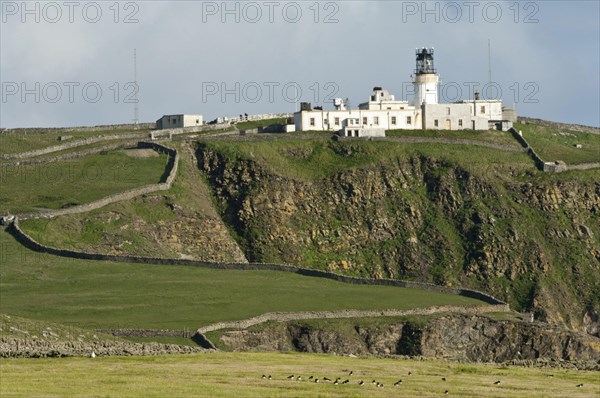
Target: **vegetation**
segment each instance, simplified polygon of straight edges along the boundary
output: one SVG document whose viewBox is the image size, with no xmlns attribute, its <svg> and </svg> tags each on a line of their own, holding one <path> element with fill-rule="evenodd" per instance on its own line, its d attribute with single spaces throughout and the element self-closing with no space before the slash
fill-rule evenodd
<svg viewBox="0 0 600 398">
<path fill-rule="evenodd" d="M 521 131 L 524 137 L 544 161 L 554 161 L 561 160 L 569 164 L 575 164 L 593 162 L 600 162 L 600 135 L 596 134 L 565 129 L 557 127 L 543 126 L 529 123 L 527 124 L 515 124 L 515 129 Z M 576 147 L 579 143 L 582 147 L 580 148 Z"/>
<path fill-rule="evenodd" d="M 286 272 L 217 270 L 195 267 L 127 264 L 69 259 L 30 251 L 19 244 L 5 231 L 0 236 L 2 251 L 0 260 L 0 312 L 22 316 L 33 319 L 66 323 L 84 328 L 158 328 L 194 330 L 200 326 L 220 321 L 238 320 L 273 311 L 299 311 L 355 309 L 363 310 L 392 308 L 405 309 L 441 305 L 481 305 L 479 301 L 455 295 L 385 286 L 350 285 L 326 279 L 306 277 Z"/>
<path fill-rule="evenodd" d="M 508 145 L 518 145 L 509 132 L 505 132 L 494 130 L 478 130 L 476 131 L 470 130 L 392 130 L 386 130 L 386 136 L 393 137 L 413 137 L 436 138 L 462 139 L 474 141 L 480 141 L 486 143 Z"/>
<path fill-rule="evenodd" d="M 51 130 L 45 131 L 42 129 L 32 129 L 32 132 L 3 132 L 0 136 L 0 154 L 6 154 L 26 152 L 43 148 L 71 142 L 76 140 L 100 136 L 129 134 L 132 133 L 146 133 L 150 129 L 128 130 L 112 130 L 88 132 L 86 131 L 69 131 Z M 70 136 L 74 138 L 67 141 L 59 141 L 59 136 Z"/>
<path fill-rule="evenodd" d="M 32 211 L 39 209 L 57 209 L 90 202 L 112 194 L 152 183 L 158 183 L 165 172 L 167 161 L 167 155 L 134 158 L 121 151 L 115 151 L 82 158 L 47 164 L 38 164 L 26 166 L 1 167 L 1 181 L 3 188 L 0 194 L 0 213 L 13 213 Z"/>
<path fill-rule="evenodd" d="M 546 397 L 550 396 L 593 397 L 600 388 L 597 372 L 484 365 L 468 365 L 436 361 L 395 360 L 374 358 L 355 358 L 327 355 L 288 353 L 213 353 L 174 356 L 41 359 L 0 360 L 1 383 L 0 395 L 17 397 L 38 395 L 61 396 L 88 396 L 92 395 L 160 397 L 171 396 L 229 397 L 233 396 L 254 397 L 309 396 L 346 397 L 398 396 L 439 397 L 447 390 L 452 397 Z M 308 380 L 311 375 L 323 379 L 323 377 L 349 379 L 349 384 L 315 383 Z M 302 374 L 303 381 L 289 381 L 287 376 Z M 383 383 L 386 388 L 377 388 L 371 380 Z M 404 381 L 398 388 L 392 385 L 400 379 Z M 262 378 L 263 374 L 272 376 L 272 380 Z M 364 386 L 358 386 L 360 380 L 366 381 Z M 502 382 L 498 385 L 493 384 L 498 380 Z"/>
<path fill-rule="evenodd" d="M 504 171 L 513 170 L 517 172 L 533 171 L 534 167 L 530 159 L 525 153 L 502 152 L 503 157 L 497 156 L 499 150 L 465 145 L 433 144 L 429 143 L 409 144 L 382 141 L 338 142 L 321 139 L 305 139 L 301 140 L 285 140 L 238 142 L 206 142 L 201 145 L 219 152 L 232 160 L 249 159 L 258 162 L 269 172 L 304 181 L 315 181 L 345 170 L 386 164 L 391 166 L 401 158 L 427 156 L 443 161 L 458 164 L 475 173 L 482 174 L 490 172 L 500 174 Z"/>
<path fill-rule="evenodd" d="M 251 121 L 242 122 L 236 123 L 237 129 L 242 130 L 247 130 L 256 128 L 261 127 L 265 127 L 273 125 L 283 125 L 287 124 L 287 118 L 274 118 L 272 119 L 267 119 Z"/>
</svg>

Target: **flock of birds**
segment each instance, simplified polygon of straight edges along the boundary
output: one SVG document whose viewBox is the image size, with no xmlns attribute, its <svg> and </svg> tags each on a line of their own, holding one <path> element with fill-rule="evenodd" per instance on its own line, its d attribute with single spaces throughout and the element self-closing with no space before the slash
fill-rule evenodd
<svg viewBox="0 0 600 398">
<path fill-rule="evenodd" d="M 316 378 L 312 375 L 305 379 L 300 375 L 292 375 L 287 376 L 287 380 L 294 381 L 301 381 L 305 380 L 309 382 L 320 383 L 331 383 L 335 385 L 344 384 L 356 384 L 360 386 L 363 386 L 371 384 L 377 388 L 385 388 L 384 384 L 374 379 L 370 383 L 363 380 L 351 382 L 349 378 L 342 379 L 340 376 L 333 380 L 327 377 L 320 378 Z M 393 384 L 394 387 L 398 387 L 403 384 L 403 380 L 400 379 Z M 273 380 L 273 376 L 263 374 L 261 379 Z M 497 386 L 501 384 L 501 380 L 496 380 L 493 384 Z M 350 377 L 354 375 L 354 371 L 350 370 L 348 374 Z M 447 395 L 451 392 L 445 389 L 444 394 Z M 409 371 L 406 376 L 411 376 L 413 372 Z M 577 388 L 583 387 L 583 384 L 577 384 Z M 442 381 L 447 381 L 446 377 L 442 377 Z M 553 375 L 548 375 L 548 377 L 553 377 Z"/>
<path fill-rule="evenodd" d="M 378 388 L 385 388 L 384 384 L 374 379 L 370 383 L 363 380 L 351 382 L 349 378 L 342 380 L 342 378 L 338 377 L 334 380 L 327 377 L 320 378 L 316 378 L 311 375 L 307 379 L 303 379 L 301 375 L 292 375 L 294 374 L 287 376 L 287 380 L 294 381 L 299 381 L 306 380 L 310 382 L 319 383 L 331 383 L 335 385 L 342 384 L 348 384 L 352 383 L 361 386 L 369 385 L 370 384 Z M 403 384 L 403 380 L 401 378 L 392 385 L 397 388 Z M 273 380 L 273 376 L 263 374 L 261 379 Z M 354 375 L 354 371 L 350 370 L 348 374 L 350 377 Z M 501 383 L 500 379 L 493 384 L 498 385 Z M 412 376 L 412 372 L 410 370 L 407 374 L 407 376 Z M 445 390 L 444 394 L 448 395 L 450 390 Z M 444 376 L 440 380 L 445 381 L 447 380 Z"/>
</svg>

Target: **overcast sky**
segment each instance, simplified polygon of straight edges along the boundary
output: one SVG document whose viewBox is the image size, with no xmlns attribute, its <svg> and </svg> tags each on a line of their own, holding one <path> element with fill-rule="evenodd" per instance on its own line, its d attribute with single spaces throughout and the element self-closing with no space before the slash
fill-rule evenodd
<svg viewBox="0 0 600 398">
<path fill-rule="evenodd" d="M 245 113 L 293 112 L 302 100 L 330 108 L 332 97 L 348 98 L 353 108 L 368 98 L 374 86 L 383 86 L 399 99 L 410 99 L 410 82 L 415 63 L 415 47 L 435 47 L 434 61 L 442 82 L 440 100 L 444 102 L 471 98 L 474 85 L 488 97 L 502 97 L 505 106 L 516 107 L 520 115 L 599 126 L 600 1 L 488 1 L 381 1 L 302 1 L 296 2 L 268 1 L 246 2 L 157 1 L 39 2 L 1 1 L 0 58 L 2 89 L 0 127 L 65 126 L 129 123 L 134 119 L 134 48 L 137 52 L 137 74 L 140 122 L 157 120 L 163 114 L 185 113 L 202 114 L 206 120 Z M 491 79 L 489 83 L 488 39 L 491 44 Z"/>
</svg>

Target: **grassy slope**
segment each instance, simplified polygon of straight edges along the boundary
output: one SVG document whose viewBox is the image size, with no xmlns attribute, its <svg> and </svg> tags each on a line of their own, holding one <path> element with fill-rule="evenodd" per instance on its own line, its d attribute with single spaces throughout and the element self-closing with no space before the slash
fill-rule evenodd
<svg viewBox="0 0 600 398">
<path fill-rule="evenodd" d="M 38 240 L 50 246 L 89 251 L 101 244 L 107 239 L 117 238 L 121 243 L 126 241 L 131 243 L 120 247 L 126 251 L 137 255 L 177 258 L 179 255 L 139 234 L 123 229 L 124 225 L 134 220 L 142 220 L 149 225 L 161 221 L 170 222 L 176 218 L 174 212 L 168 205 L 174 203 L 186 209 L 199 210 L 204 214 L 217 216 L 212 204 L 205 199 L 207 195 L 202 191 L 203 186 L 197 181 L 198 175 L 191 169 L 197 167 L 189 162 L 189 157 L 185 152 L 185 144 L 171 144 L 182 154 L 178 169 L 178 175 L 171 190 L 146 195 L 142 198 L 135 198 L 129 201 L 114 203 L 87 213 L 64 216 L 51 219 L 28 220 L 21 223 L 23 229 Z"/>
<path fill-rule="evenodd" d="M 425 156 L 460 164 L 466 169 L 480 174 L 488 172 L 499 174 L 509 170 L 520 172 L 533 170 L 531 159 L 524 153 L 502 152 L 502 156 L 498 156 L 499 150 L 463 145 L 454 145 L 423 143 L 417 144 L 408 144 L 392 142 L 373 141 L 347 142 L 336 144 L 327 139 L 313 139 L 291 140 L 236 142 L 208 142 L 204 144 L 232 159 L 250 159 L 258 162 L 271 173 L 305 181 L 313 181 L 324 178 L 347 169 L 366 167 L 382 164 L 390 164 L 396 159 L 418 156 Z"/>
<path fill-rule="evenodd" d="M 32 211 L 38 208 L 49 208 L 54 209 L 75 204 L 87 203 L 118 192 L 152 183 L 159 182 L 164 173 L 168 155 L 155 156 L 144 158 L 133 158 L 121 152 L 110 152 L 106 154 L 92 155 L 88 157 L 49 164 L 43 164 L 26 166 L 2 167 L 0 202 L 0 212 L 21 212 Z"/>
<path fill-rule="evenodd" d="M 554 161 L 561 160 L 569 164 L 573 164 L 593 162 L 600 162 L 600 135 L 569 130 L 556 127 L 543 126 L 532 124 L 515 124 L 515 129 L 522 131 L 524 137 L 528 142 L 542 158 L 545 161 Z M 576 144 L 581 144 L 582 148 L 576 148 Z"/>
<path fill-rule="evenodd" d="M 218 321 L 242 319 L 271 311 L 292 311 L 358 309 L 410 308 L 444 304 L 481 304 L 477 301 L 458 296 L 417 290 L 382 286 L 349 285 L 325 279 L 305 277 L 283 272 L 216 270 L 189 267 L 119 264 L 69 259 L 28 251 L 4 231 L 0 233 L 1 254 L 0 263 L 0 312 L 36 319 L 75 324 L 83 328 L 114 327 L 188 329 L 192 330 L 202 325 Z"/>
<path fill-rule="evenodd" d="M 0 153 L 4 154 L 25 152 L 72 142 L 81 139 L 100 136 L 118 135 L 134 133 L 140 133 L 147 132 L 150 130 L 144 129 L 138 130 L 111 130 L 91 132 L 67 132 L 55 131 L 51 132 L 19 133 L 6 133 L 0 134 Z M 70 136 L 74 138 L 66 141 L 59 141 L 58 136 Z"/>
<path fill-rule="evenodd" d="M 592 397 L 600 393 L 599 373 L 558 369 L 543 369 L 473 365 L 428 361 L 395 360 L 371 358 L 354 358 L 324 355 L 289 353 L 214 353 L 179 356 L 104 358 L 35 359 L 0 360 L 1 379 L 0 396 L 29 396 L 42 394 L 46 396 L 136 396 L 153 397 L 176 396 L 225 397 L 237 396 L 250 397 L 314 397 L 386 397 L 401 396 L 436 397 L 443 396 L 447 389 L 452 397 L 547 397 L 551 396 Z M 345 385 L 308 382 L 308 376 L 348 379 L 352 382 Z M 303 375 L 303 381 L 287 381 L 289 374 Z M 386 388 L 376 388 L 370 380 L 382 382 Z M 392 387 L 399 378 L 404 382 L 400 387 Z M 272 380 L 262 380 L 262 374 L 272 375 Z M 362 387 L 357 384 L 361 379 L 367 383 Z M 354 376 L 348 377 L 349 370 L 354 370 Z M 501 385 L 493 385 L 496 380 L 501 380 Z M 575 388 L 581 382 L 583 387 Z M 551 372 L 555 377 L 547 377 Z"/>
<path fill-rule="evenodd" d="M 479 130 L 475 131 L 471 130 L 459 130 L 455 131 L 441 130 L 386 130 L 386 136 L 395 137 L 415 137 L 438 138 L 469 139 L 467 140 L 480 141 L 486 143 L 512 145 L 519 146 L 509 132 L 505 132 L 492 130 Z"/>
<path fill-rule="evenodd" d="M 275 118 L 273 119 L 268 119 L 252 121 L 242 122 L 236 124 L 236 127 L 240 130 L 246 130 L 255 128 L 260 127 L 264 127 L 272 125 L 281 124 L 287 124 L 287 118 Z"/>
</svg>

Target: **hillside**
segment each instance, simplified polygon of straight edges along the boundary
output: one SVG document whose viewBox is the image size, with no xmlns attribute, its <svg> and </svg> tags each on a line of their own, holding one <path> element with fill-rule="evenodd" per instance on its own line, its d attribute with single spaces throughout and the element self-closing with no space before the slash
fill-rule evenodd
<svg viewBox="0 0 600 398">
<path fill-rule="evenodd" d="M 600 282 L 597 277 L 600 268 L 599 221 L 600 195 L 599 172 L 595 170 L 548 174 L 535 170 L 526 154 L 470 146 L 431 144 L 406 144 L 383 142 L 334 142 L 322 140 L 208 143 L 200 144 L 197 151 L 200 167 L 210 184 L 220 212 L 250 261 L 285 262 L 368 277 L 410 279 L 452 286 L 467 286 L 484 290 L 506 300 L 518 311 L 535 311 L 536 318 L 598 333 L 595 314 L 600 312 Z"/>
<path fill-rule="evenodd" d="M 555 174 L 541 173 L 510 134 L 499 132 L 411 132 L 405 135 L 395 131 L 387 141 L 330 141 L 327 136 L 302 133 L 219 137 L 169 143 L 180 152 L 180 172 L 172 189 L 163 193 L 152 194 L 103 207 L 92 212 L 21 223 L 25 230 L 50 246 L 102 253 L 197 259 L 205 261 L 262 262 L 288 263 L 355 276 L 416 280 L 456 287 L 468 287 L 486 291 L 510 303 L 517 311 L 534 311 L 537 319 L 597 334 L 600 290 L 597 276 L 600 258 L 598 210 L 600 203 L 599 170 L 590 169 Z M 571 164 L 594 161 L 593 151 L 600 151 L 600 139 L 597 134 L 528 122 L 519 126 L 529 141 L 540 144 L 539 152 L 548 159 L 557 157 Z M 582 151 L 572 146 L 580 141 L 585 146 Z"/>
</svg>

